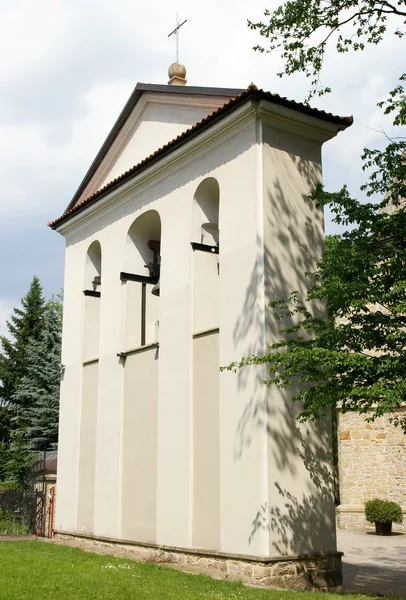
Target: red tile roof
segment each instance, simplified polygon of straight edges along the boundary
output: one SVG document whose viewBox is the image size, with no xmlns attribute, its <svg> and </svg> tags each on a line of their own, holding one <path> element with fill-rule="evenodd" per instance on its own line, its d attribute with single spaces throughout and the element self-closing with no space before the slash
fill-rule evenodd
<svg viewBox="0 0 406 600">
<path fill-rule="evenodd" d="M 317 109 L 312 108 L 307 105 L 258 89 L 253 83 L 248 88 L 218 109 L 166 144 L 118 177 L 108 183 L 103 187 L 74 205 L 69 207 L 60 217 L 48 223 L 48 226 L 54 229 L 104 196 L 151 165 L 159 159 L 184 143 L 244 102 L 249 99 L 266 100 L 272 103 L 289 108 L 293 110 L 336 125 L 342 130 L 352 125 L 353 117 L 342 117 Z"/>
</svg>

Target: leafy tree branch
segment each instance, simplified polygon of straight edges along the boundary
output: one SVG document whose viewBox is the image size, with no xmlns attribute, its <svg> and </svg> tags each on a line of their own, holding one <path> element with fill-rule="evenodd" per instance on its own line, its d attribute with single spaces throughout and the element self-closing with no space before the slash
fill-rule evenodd
<svg viewBox="0 0 406 600">
<path fill-rule="evenodd" d="M 406 141 L 392 141 L 383 149 L 363 150 L 364 169 L 368 169 L 369 177 L 362 188 L 367 198 L 353 198 L 345 185 L 339 192 L 329 193 L 319 184 L 308 199 L 321 207 L 329 204 L 334 216 L 333 221 L 348 228 L 343 234 L 327 237 L 325 254 L 314 273 L 309 273 L 309 291 L 303 299 L 295 290 L 286 298 L 275 299 L 270 304 L 274 320 L 281 325 L 281 338 L 270 345 L 264 356 L 248 356 L 223 368 L 235 371 L 250 365 L 266 365 L 268 372 L 267 384 L 291 389 L 293 399 L 302 403 L 300 419 L 316 419 L 326 410 L 340 406 L 343 412 L 350 410 L 368 414 L 369 420 L 389 413 L 395 424 L 399 424 L 406 430 L 406 415 L 396 410 L 406 404 Z M 406 126 L 406 101 L 402 82 L 406 80 L 403 74 L 400 83 L 381 104 L 387 114 L 392 113 L 394 127 Z M 370 197 L 379 199 L 375 202 L 367 201 Z"/>
<path fill-rule="evenodd" d="M 392 23 L 398 24 L 393 34 L 400 38 L 404 36 L 406 21 L 406 0 L 398 0 L 392 3 L 380 0 L 288 0 L 273 11 L 264 10 L 265 19 L 258 22 L 248 21 L 248 26 L 266 40 L 266 45 L 258 44 L 254 49 L 263 53 L 278 51 L 284 60 L 284 68 L 277 74 L 281 76 L 301 72 L 312 78 L 310 97 L 316 93 L 321 95 L 332 90 L 320 86 L 319 79 L 328 43 L 336 33 L 335 47 L 338 53 L 363 50 L 367 44 L 378 45 L 384 38 L 386 33 L 391 31 Z"/>
</svg>

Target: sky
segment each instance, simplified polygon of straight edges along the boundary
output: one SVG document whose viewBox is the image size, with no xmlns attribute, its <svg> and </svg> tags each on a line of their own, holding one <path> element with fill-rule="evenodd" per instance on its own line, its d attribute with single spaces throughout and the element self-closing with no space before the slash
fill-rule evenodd
<svg viewBox="0 0 406 600">
<path fill-rule="evenodd" d="M 175 25 L 176 13 L 188 21 L 182 28 L 180 38 L 180 61 L 186 65 L 188 85 L 246 88 L 252 81 L 260 88 L 303 102 L 308 93 L 309 81 L 303 75 L 280 79 L 281 59 L 278 54 L 259 54 L 251 49 L 262 39 L 247 27 L 247 20 L 260 20 L 265 8 L 275 8 L 279 2 L 270 0 L 152 0 L 148 3 L 133 0 L 0 0 L 0 334 L 6 332 L 5 322 L 27 291 L 34 275 L 39 276 L 47 297 L 63 288 L 64 239 L 45 225 L 63 212 L 137 82 L 167 84 L 167 68 L 175 59 L 175 41 L 167 36 Z M 390 131 L 390 123 L 375 106 L 396 84 L 402 69 L 404 45 L 394 35 L 388 35 L 385 42 L 362 53 L 337 55 L 333 49 L 327 55 L 321 79 L 334 92 L 312 102 L 313 106 L 341 115 L 354 115 L 355 123 L 351 128 L 326 144 L 323 151 L 324 184 L 329 191 L 338 190 L 345 182 L 356 195 L 363 180 L 360 157 L 363 147 L 380 147 L 384 141 L 380 128 Z M 326 228 L 328 233 L 335 230 L 327 213 Z"/>
</svg>

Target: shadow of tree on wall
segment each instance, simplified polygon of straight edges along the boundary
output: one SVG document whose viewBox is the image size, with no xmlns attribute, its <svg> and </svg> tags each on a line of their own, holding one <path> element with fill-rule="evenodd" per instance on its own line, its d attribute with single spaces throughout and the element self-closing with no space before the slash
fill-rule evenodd
<svg viewBox="0 0 406 600">
<path fill-rule="evenodd" d="M 254 391 L 244 407 L 236 429 L 234 444 L 234 460 L 240 460 L 260 432 L 266 432 L 268 442 L 269 478 L 268 497 L 263 499 L 250 525 L 248 540 L 250 545 L 261 530 L 270 536 L 271 555 L 297 554 L 307 554 L 317 551 L 336 551 L 335 540 L 332 530 L 334 508 L 331 433 L 331 426 L 328 418 L 315 423 L 300 423 L 297 419 L 301 406 L 290 399 L 296 391 L 268 387 L 265 402 L 263 391 L 264 380 L 267 375 L 264 366 L 243 368 L 237 373 L 239 389 L 244 388 L 252 374 L 252 369 L 256 369 Z M 284 173 L 278 171 L 278 176 L 264 188 L 266 207 L 264 227 L 264 240 L 257 238 L 258 251 L 240 315 L 233 332 L 234 346 L 240 345 L 254 328 L 261 342 L 266 334 L 265 347 L 281 338 L 283 328 L 295 324 L 292 317 L 277 322 L 273 317 L 271 309 L 265 308 L 265 333 L 263 321 L 263 306 L 258 292 L 263 281 L 266 292 L 266 301 L 288 297 L 292 290 L 297 290 L 303 298 L 312 281 L 305 273 L 314 271 L 323 247 L 324 237 L 320 225 L 320 213 L 304 193 L 298 198 L 295 182 L 281 184 Z M 294 179 L 304 181 L 309 193 L 319 180 L 319 166 L 289 153 L 290 160 L 285 168 Z M 258 346 L 248 345 L 245 355 L 258 354 Z"/>
<path fill-rule="evenodd" d="M 261 247 L 262 241 L 258 236 L 256 242 L 258 250 L 250 281 L 245 294 L 244 303 L 241 310 L 241 315 L 236 321 L 233 331 L 233 337 L 234 347 L 237 347 L 240 341 L 244 341 L 255 330 L 255 343 L 245 344 L 245 355 L 249 356 L 265 350 L 265 335 L 263 317 L 264 306 L 258 291 L 264 278 L 264 264 Z M 249 446 L 255 429 L 262 426 L 265 422 L 266 408 L 264 403 L 260 401 L 258 395 L 253 395 L 245 407 L 238 426 L 234 450 L 234 458 L 237 460 L 241 458 L 245 446 Z M 238 383 L 238 389 L 245 389 L 253 372 L 252 368 L 246 368 L 238 371 L 236 375 Z M 255 389 L 262 385 L 266 370 L 259 368 L 255 368 Z M 251 432 L 248 427 L 250 423 L 255 424 Z"/>
<path fill-rule="evenodd" d="M 269 502 L 261 506 L 252 522 L 252 527 L 249 537 L 250 544 L 260 528 L 270 533 L 271 554 L 283 555 L 290 554 L 306 554 L 318 551 L 335 551 L 335 539 L 328 534 L 334 521 L 333 475 L 331 465 L 332 453 L 329 434 L 329 420 L 322 420 L 315 424 L 302 424 L 297 421 L 296 417 L 300 407 L 294 404 L 286 394 L 286 410 L 279 410 L 278 417 L 272 403 L 272 396 L 268 400 L 267 436 L 272 440 L 272 450 L 273 470 L 281 475 L 282 481 L 287 473 L 294 485 L 284 485 L 277 479 L 272 479 L 272 470 L 269 474 Z M 298 486 L 299 490 L 295 492 L 295 481 L 305 481 L 303 486 Z"/>
<path fill-rule="evenodd" d="M 316 429 L 311 427 L 297 427 L 297 458 L 301 459 L 301 466 L 309 475 L 310 481 L 305 482 L 305 490 L 295 494 L 291 489 L 284 487 L 275 479 L 272 483 L 274 490 L 270 489 L 271 501 L 269 512 L 271 539 L 271 545 L 277 553 L 282 555 L 288 553 L 305 554 L 317 551 L 335 551 L 335 539 L 326 534 L 331 528 L 335 513 L 333 491 L 333 473 L 330 466 L 332 453 L 327 434 L 327 423 L 319 422 Z M 289 462 L 288 456 L 284 458 Z"/>
<path fill-rule="evenodd" d="M 252 523 L 252 530 L 248 539 L 249 545 L 254 540 L 255 535 L 259 530 L 263 530 L 269 532 L 270 528 L 269 519 L 269 511 L 268 502 L 265 502 L 260 508 L 257 512 L 255 517 Z"/>
</svg>

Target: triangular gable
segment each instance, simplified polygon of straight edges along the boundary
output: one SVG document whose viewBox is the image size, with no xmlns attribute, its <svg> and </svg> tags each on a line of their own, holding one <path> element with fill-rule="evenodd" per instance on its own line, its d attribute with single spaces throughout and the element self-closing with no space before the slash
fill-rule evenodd
<svg viewBox="0 0 406 600">
<path fill-rule="evenodd" d="M 162 85 L 138 84 L 135 89 L 69 205 L 66 210 L 71 209 L 137 164 L 176 137 L 239 94 L 243 90 L 235 89 L 189 87 Z"/>
<path fill-rule="evenodd" d="M 352 125 L 354 117 L 343 117 L 310 107 L 306 105 L 257 88 L 253 83 L 247 89 L 238 94 L 239 90 L 224 89 L 222 94 L 218 94 L 219 90 L 215 88 L 188 88 L 188 92 L 202 96 L 211 95 L 217 96 L 218 100 L 226 98 L 227 102 L 190 127 L 186 127 L 182 133 L 124 172 L 116 176 L 110 183 L 106 180 L 112 176 L 112 169 L 104 179 L 105 183 L 99 183 L 99 187 L 95 185 L 93 192 L 86 192 L 94 181 L 104 160 L 108 161 L 108 154 L 136 103 L 128 110 L 129 103 L 133 101 L 133 94 L 101 149 L 70 204 L 62 215 L 47 224 L 54 229 L 68 220 L 75 214 L 86 208 L 145 169 L 175 149 L 223 118 L 242 104 L 251 100 L 258 102 L 265 101 L 266 105 L 273 106 L 277 114 L 284 114 L 285 118 L 289 114 L 300 113 L 306 121 L 314 125 L 322 122 L 329 124 L 324 131 L 327 135 L 326 139 L 330 139 L 339 132 Z M 140 85 L 147 91 L 164 91 L 170 86 L 156 86 L 144 84 L 138 84 L 136 90 Z M 174 86 L 176 92 L 181 93 L 185 89 Z"/>
</svg>

